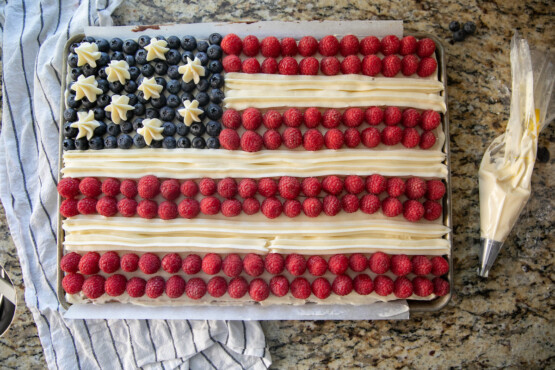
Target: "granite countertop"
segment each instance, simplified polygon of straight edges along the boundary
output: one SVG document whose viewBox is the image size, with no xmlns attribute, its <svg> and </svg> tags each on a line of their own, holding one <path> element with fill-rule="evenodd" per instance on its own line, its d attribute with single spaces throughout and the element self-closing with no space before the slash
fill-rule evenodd
<svg viewBox="0 0 555 370">
<path fill-rule="evenodd" d="M 454 295 L 447 307 L 436 313 L 414 313 L 408 321 L 389 322 L 347 321 L 263 321 L 275 368 L 344 367 L 378 366 L 383 368 L 492 367 L 527 368 L 555 368 L 555 339 L 553 283 L 555 198 L 552 193 L 555 176 L 555 163 L 550 154 L 555 154 L 555 135 L 551 125 L 539 139 L 539 156 L 532 179 L 533 194 L 499 256 L 488 280 L 477 277 L 479 230 L 478 184 L 477 173 L 482 155 L 492 139 L 503 132 L 509 115 L 511 81 L 509 55 L 509 44 L 515 28 L 536 48 L 548 51 L 555 43 L 552 4 L 548 1 L 506 2 L 497 0 L 486 2 L 417 1 L 409 5 L 383 0 L 373 2 L 340 0 L 301 4 L 291 0 L 250 2 L 230 1 L 183 2 L 177 0 L 125 2 L 115 13 L 115 24 L 189 23 L 215 21 L 405 19 L 405 33 L 423 32 L 435 35 L 444 42 L 447 58 L 449 109 L 450 114 L 454 236 Z M 9 332 L 0 339 L 0 363 L 6 366 L 44 367 L 44 358 L 32 317 L 23 304 L 23 284 L 15 250 L 2 212 L 0 216 L 0 250 L 6 251 L 0 259 L 18 287 L 18 316 Z M 451 44 L 448 24 L 452 20 L 477 22 L 477 33 L 462 43 Z"/>
</svg>

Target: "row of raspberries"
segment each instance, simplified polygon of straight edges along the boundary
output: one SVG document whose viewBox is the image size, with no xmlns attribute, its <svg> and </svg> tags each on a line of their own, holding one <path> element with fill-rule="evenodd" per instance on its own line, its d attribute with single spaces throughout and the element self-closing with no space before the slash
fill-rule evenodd
<svg viewBox="0 0 555 370">
<path fill-rule="evenodd" d="M 237 130 L 242 126 L 247 130 L 257 131 L 262 125 L 269 130 L 276 130 L 283 126 L 297 128 L 303 126 L 310 129 L 316 128 L 321 125 L 328 129 L 337 128 L 342 124 L 348 128 L 358 127 L 365 122 L 372 126 L 383 124 L 387 126 L 395 126 L 401 124 L 406 128 L 413 128 L 418 126 L 425 131 L 435 130 L 441 124 L 441 117 L 438 112 L 431 110 L 419 111 L 412 108 L 402 110 L 394 105 L 382 108 L 375 106 L 364 109 L 356 107 L 347 109 L 342 113 L 336 109 L 327 109 L 322 113 L 318 108 L 312 107 L 307 109 L 303 112 L 296 108 L 290 108 L 282 114 L 275 110 L 268 110 L 263 114 L 257 108 L 248 108 L 240 113 L 233 109 L 226 110 L 222 117 L 222 123 L 226 128 Z"/>
<path fill-rule="evenodd" d="M 282 297 L 290 292 L 293 297 L 299 299 L 308 299 L 313 293 L 316 298 L 325 299 L 333 293 L 339 296 L 346 296 L 354 291 L 360 295 L 367 295 L 373 292 L 380 296 L 388 296 L 393 293 L 396 298 L 403 299 L 409 298 L 413 295 L 421 297 L 427 297 L 433 294 L 437 296 L 443 296 L 449 294 L 450 286 L 446 280 L 438 277 L 431 280 L 425 277 L 416 277 L 411 280 L 406 277 L 398 277 L 395 281 L 386 275 L 379 275 L 373 280 L 366 274 L 359 274 L 353 279 L 346 275 L 337 275 L 331 283 L 324 277 L 318 277 L 311 282 L 303 277 L 296 277 L 290 282 L 283 274 L 272 277 L 268 284 L 263 278 L 254 278 L 249 282 L 241 276 L 230 279 L 229 284 L 225 277 L 218 276 L 212 277 L 207 283 L 201 278 L 192 278 L 187 281 L 177 274 L 166 280 L 159 275 L 146 280 L 139 277 L 133 277 L 128 280 L 124 275 L 118 274 L 112 275 L 106 278 L 100 275 L 93 275 L 86 278 L 82 275 L 77 273 L 69 273 L 62 279 L 62 285 L 67 294 L 76 294 L 82 291 L 85 296 L 90 299 L 96 299 L 106 294 L 112 297 L 116 297 L 126 293 L 133 298 L 139 298 L 145 295 L 153 300 L 165 294 L 173 300 L 182 297 L 184 293 L 189 299 L 196 300 L 200 299 L 208 293 L 211 297 L 218 298 L 223 296 L 227 293 L 231 299 L 241 299 L 248 293 L 251 299 L 255 301 L 265 301 L 271 294 L 276 297 Z"/>
<path fill-rule="evenodd" d="M 290 37 L 283 38 L 280 42 L 276 37 L 270 36 L 265 38 L 260 42 L 256 36 L 250 35 L 241 40 L 239 36 L 231 33 L 225 36 L 221 43 L 221 47 L 227 55 L 238 55 L 242 53 L 249 57 L 255 57 L 260 53 L 266 58 L 289 57 L 293 57 L 299 54 L 304 57 L 309 57 L 318 53 L 323 56 L 334 56 L 339 53 L 344 57 L 352 55 L 361 54 L 366 56 L 381 53 L 386 56 L 396 54 L 405 55 L 416 54 L 421 58 L 433 56 L 436 48 L 435 42 L 429 38 L 424 38 L 418 41 L 414 36 L 406 36 L 401 39 L 394 35 L 384 36 L 381 41 L 376 36 L 368 36 L 361 40 L 353 35 L 345 35 L 340 41 L 333 35 L 324 36 L 320 41 L 311 36 L 305 36 L 298 42 Z"/>
<path fill-rule="evenodd" d="M 349 269 L 355 272 L 362 272 L 369 268 L 374 274 L 383 274 L 390 271 L 397 276 L 405 276 L 412 273 L 418 276 L 425 276 L 431 274 L 438 276 L 446 275 L 449 270 L 449 263 L 442 257 L 438 256 L 430 258 L 420 255 L 410 257 L 403 254 L 390 256 L 382 252 L 373 253 L 368 259 L 363 253 L 355 253 L 348 256 L 344 254 L 337 254 L 329 257 L 316 255 L 308 257 L 298 254 L 290 254 L 285 257 L 278 253 L 270 253 L 264 256 L 252 253 L 247 254 L 242 258 L 237 254 L 229 254 L 222 258 L 219 254 L 209 253 L 202 257 L 196 254 L 188 254 L 183 258 L 177 253 L 166 254 L 161 258 L 152 253 L 146 253 L 140 256 L 133 253 L 129 253 L 119 256 L 117 252 L 109 251 L 101 255 L 97 252 L 88 252 L 82 256 L 74 251 L 63 256 L 60 262 L 61 270 L 68 273 L 75 273 L 79 272 L 84 275 L 92 275 L 101 272 L 111 274 L 121 269 L 126 272 L 131 273 L 139 270 L 148 275 L 156 273 L 162 268 L 167 273 L 174 274 L 182 270 L 188 275 L 193 275 L 202 271 L 210 276 L 222 272 L 229 277 L 237 277 L 243 272 L 252 277 L 258 277 L 266 271 L 273 275 L 282 274 L 286 269 L 292 276 L 301 276 L 307 271 L 314 276 L 323 276 L 328 270 L 335 275 L 342 275 Z"/>
</svg>

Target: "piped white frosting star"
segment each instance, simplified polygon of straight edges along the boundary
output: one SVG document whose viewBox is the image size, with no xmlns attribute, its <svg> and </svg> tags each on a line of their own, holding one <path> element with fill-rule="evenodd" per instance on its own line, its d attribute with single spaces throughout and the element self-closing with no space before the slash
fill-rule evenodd
<svg viewBox="0 0 555 370">
<path fill-rule="evenodd" d="M 78 56 L 78 61 L 77 65 L 82 66 L 88 63 L 92 68 L 96 67 L 96 60 L 100 59 L 101 54 L 98 50 L 97 44 L 93 43 L 83 42 L 79 47 L 75 48 L 75 51 Z"/>
<path fill-rule="evenodd" d="M 134 107 L 128 104 L 129 102 L 129 97 L 124 95 L 113 95 L 111 99 L 111 104 L 105 107 L 105 111 L 111 112 L 111 118 L 114 123 L 118 124 L 122 121 L 127 121 L 127 111 L 135 109 Z"/>
<path fill-rule="evenodd" d="M 159 98 L 160 96 L 161 91 L 163 90 L 163 86 L 157 84 L 155 79 L 156 78 L 153 77 L 149 78 L 144 78 L 141 84 L 138 88 L 138 90 L 142 91 L 146 100 L 150 99 L 151 97 L 155 98 Z"/>
<path fill-rule="evenodd" d="M 187 64 L 183 65 L 178 68 L 178 72 L 183 75 L 182 77 L 183 81 L 187 83 L 193 80 L 195 84 L 198 84 L 200 80 L 200 77 L 205 76 L 205 70 L 201 63 L 200 59 L 196 57 L 192 60 L 187 56 Z"/>
<path fill-rule="evenodd" d="M 163 133 L 162 121 L 156 118 L 151 119 L 144 119 L 142 122 L 143 127 L 138 129 L 137 133 L 143 136 L 146 143 L 149 145 L 151 144 L 152 140 L 162 140 L 163 138 L 162 131 Z"/>
<path fill-rule="evenodd" d="M 130 79 L 129 66 L 127 62 L 123 60 L 118 60 L 120 61 L 112 60 L 106 69 L 107 79 L 109 82 L 113 82 L 118 81 L 122 84 L 125 84 L 126 80 Z"/>
<path fill-rule="evenodd" d="M 75 83 L 71 86 L 71 90 L 77 91 L 76 92 L 75 100 L 79 100 L 86 96 L 89 101 L 92 102 L 96 101 L 97 95 L 102 94 L 103 91 L 97 87 L 98 83 L 93 76 L 85 77 L 82 75 L 80 75 Z"/>
<path fill-rule="evenodd" d="M 146 58 L 147 62 L 157 58 L 159 59 L 166 60 L 165 56 L 164 54 L 170 49 L 166 47 L 168 43 L 164 40 L 160 40 L 156 38 L 152 38 L 149 45 L 145 46 L 145 50 L 148 52 Z"/>
<path fill-rule="evenodd" d="M 190 101 L 186 100 L 182 103 L 184 104 L 184 108 L 178 110 L 178 112 L 183 118 L 185 125 L 190 126 L 194 122 L 199 122 L 201 121 L 199 117 L 203 112 L 203 110 L 198 108 L 199 104 L 197 100 Z"/>
<path fill-rule="evenodd" d="M 89 141 L 92 137 L 96 128 L 101 124 L 94 119 L 94 113 L 92 109 L 87 112 L 78 112 L 78 121 L 71 123 L 70 127 L 78 129 L 78 133 L 76 138 L 79 139 L 85 136 Z"/>
</svg>

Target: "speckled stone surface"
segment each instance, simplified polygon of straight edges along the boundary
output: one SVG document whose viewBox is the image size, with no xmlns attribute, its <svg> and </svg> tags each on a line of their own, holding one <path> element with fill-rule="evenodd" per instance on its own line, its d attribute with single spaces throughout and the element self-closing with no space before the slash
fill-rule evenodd
<svg viewBox="0 0 555 370">
<path fill-rule="evenodd" d="M 515 28 L 537 49 L 547 50 L 555 44 L 553 3 L 548 1 L 508 2 L 498 0 L 483 2 L 418 1 L 407 4 L 400 1 L 322 1 L 317 4 L 292 1 L 273 2 L 211 1 L 185 3 L 177 0 L 125 2 L 115 13 L 116 24 L 134 24 L 206 22 L 214 21 L 404 19 L 406 33 L 423 32 L 432 34 L 445 41 L 447 59 L 453 193 L 455 292 L 450 304 L 439 313 L 415 313 L 408 322 L 320 321 L 269 321 L 263 323 L 272 354 L 275 368 L 334 368 L 375 366 L 383 368 L 444 368 L 448 367 L 477 368 L 555 368 L 555 323 L 553 286 L 555 198 L 553 194 L 555 176 L 554 172 L 555 138 L 552 124 L 540 138 L 540 157 L 536 164 L 532 181 L 533 195 L 500 255 L 488 279 L 477 278 L 479 230 L 478 181 L 477 173 L 483 152 L 494 137 L 502 133 L 509 115 L 510 83 L 509 43 Z M 11 330 L 0 341 L 0 363 L 7 366 L 21 365 L 36 366 L 45 365 L 39 341 L 29 312 L 19 303 L 18 317 Z M 0 249 L 6 252 L 0 258 L 16 282 L 21 303 L 23 286 L 15 253 L 4 218 L 0 216 Z M 477 33 L 462 43 L 451 44 L 447 27 L 452 19 L 461 21 L 474 20 L 478 27 Z"/>
</svg>

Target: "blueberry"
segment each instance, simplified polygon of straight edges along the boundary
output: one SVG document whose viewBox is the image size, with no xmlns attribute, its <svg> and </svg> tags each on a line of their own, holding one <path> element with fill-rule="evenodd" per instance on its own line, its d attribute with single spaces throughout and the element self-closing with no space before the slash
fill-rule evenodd
<svg viewBox="0 0 555 370">
<path fill-rule="evenodd" d="M 177 141 L 177 147 L 180 148 L 190 148 L 191 144 L 190 140 L 186 137 L 180 137 Z"/>
<path fill-rule="evenodd" d="M 118 51 L 114 52 L 113 52 L 110 57 L 111 60 L 115 60 L 118 61 L 123 60 L 125 59 L 125 55 L 121 52 Z"/>
<path fill-rule="evenodd" d="M 73 139 L 66 138 L 63 142 L 63 149 L 66 150 L 75 150 L 75 143 Z"/>
<path fill-rule="evenodd" d="M 69 122 L 67 123 L 65 123 L 63 127 L 64 136 L 70 138 L 74 138 L 78 133 L 78 129 L 74 127 L 71 127 L 71 123 Z"/>
<path fill-rule="evenodd" d="M 192 92 L 195 90 L 196 86 L 196 85 L 193 80 L 192 80 L 188 82 L 184 82 L 182 79 L 181 81 L 181 89 L 185 92 Z"/>
<path fill-rule="evenodd" d="M 106 94 L 102 94 L 97 97 L 97 106 L 103 108 L 110 104 L 111 100 L 111 98 L 110 96 Z"/>
<path fill-rule="evenodd" d="M 139 48 L 139 45 L 133 40 L 129 39 L 124 41 L 122 49 L 127 54 L 135 54 Z"/>
<path fill-rule="evenodd" d="M 175 117 L 176 114 L 174 109 L 168 106 L 165 106 L 160 109 L 160 118 L 165 121 L 172 121 Z"/>
<path fill-rule="evenodd" d="M 221 118 L 223 114 L 223 112 L 222 108 L 218 105 L 212 103 L 211 102 L 205 110 L 206 116 L 211 119 L 213 120 L 217 120 Z"/>
<path fill-rule="evenodd" d="M 86 97 L 82 99 L 82 104 L 83 108 L 87 109 L 91 109 L 95 107 L 96 105 L 96 101 L 92 102 L 90 102 Z"/>
<path fill-rule="evenodd" d="M 195 97 L 195 99 L 199 102 L 199 106 L 204 106 L 209 103 L 210 100 L 208 94 L 204 92 L 199 92 Z"/>
<path fill-rule="evenodd" d="M 95 43 L 95 38 L 90 36 L 88 36 L 83 38 L 82 42 Z"/>
<path fill-rule="evenodd" d="M 463 31 L 466 33 L 464 34 L 470 35 L 474 34 L 476 30 L 476 25 L 474 22 L 470 21 L 468 22 L 466 22 L 463 26 Z"/>
<path fill-rule="evenodd" d="M 205 131 L 206 133 L 206 128 L 202 123 L 198 122 L 195 122 L 191 124 L 190 129 L 191 134 L 198 137 L 204 135 Z"/>
<path fill-rule="evenodd" d="M 117 140 L 116 136 L 108 135 L 104 140 L 104 147 L 108 149 L 112 149 L 117 148 Z"/>
<path fill-rule="evenodd" d="M 110 91 L 111 91 L 116 94 L 118 94 L 122 92 L 124 88 L 124 86 L 118 81 L 113 81 L 115 82 L 110 82 L 109 85 Z"/>
<path fill-rule="evenodd" d="M 105 122 L 101 121 L 100 120 L 100 125 L 95 128 L 93 132 L 95 136 L 102 136 L 106 133 L 107 129 L 107 126 Z"/>
<path fill-rule="evenodd" d="M 201 65 L 205 66 L 208 64 L 209 60 L 209 59 L 206 53 L 202 52 L 197 52 L 199 53 L 195 54 L 195 58 L 197 58 L 200 60 L 201 64 Z"/>
<path fill-rule="evenodd" d="M 89 144 L 87 139 L 85 138 L 81 138 L 76 140 L 75 141 L 75 148 L 78 150 L 86 150 L 89 148 Z"/>
<path fill-rule="evenodd" d="M 204 41 L 199 41 L 197 44 L 197 50 L 200 52 L 206 52 L 209 46 L 208 42 Z"/>
<path fill-rule="evenodd" d="M 138 85 L 135 81 L 131 80 L 127 80 L 124 86 L 125 91 L 129 93 L 134 93 L 136 90 L 137 92 Z"/>
<path fill-rule="evenodd" d="M 110 90 L 110 86 L 109 82 L 105 79 L 98 79 L 97 82 L 97 87 L 102 90 L 102 93 L 105 94 Z"/>
<path fill-rule="evenodd" d="M 143 128 L 143 119 L 141 118 L 136 118 L 133 122 L 133 128 L 136 132 L 137 131 L 141 128 Z"/>
<path fill-rule="evenodd" d="M 77 121 L 78 118 L 76 110 L 72 108 L 68 108 L 64 111 L 63 116 L 66 121 L 72 122 Z"/>
<path fill-rule="evenodd" d="M 181 83 L 180 81 L 176 79 L 173 79 L 168 81 L 166 87 L 169 93 L 174 94 L 176 94 L 180 92 L 181 88 Z"/>
<path fill-rule="evenodd" d="M 154 67 L 155 72 L 159 75 L 164 75 L 166 74 L 168 70 L 168 66 L 165 62 L 161 61 L 159 62 L 157 62 Z"/>
<path fill-rule="evenodd" d="M 96 61 L 97 66 L 100 67 L 108 65 L 109 61 L 110 63 L 110 58 L 106 52 L 101 52 L 100 58 L 97 60 Z"/>
<path fill-rule="evenodd" d="M 138 101 L 138 99 L 136 95 L 132 93 L 131 93 L 126 96 L 130 99 L 129 100 L 128 105 L 134 106 Z"/>
<path fill-rule="evenodd" d="M 135 55 L 135 59 L 136 63 L 142 65 L 148 62 L 146 58 L 147 56 L 147 51 L 143 49 L 139 49 L 136 53 Z"/>
<path fill-rule="evenodd" d="M 103 52 L 107 52 L 110 50 L 110 46 L 109 42 L 105 39 L 96 39 L 95 44 L 96 42 L 99 51 Z"/>
<path fill-rule="evenodd" d="M 146 143 L 143 136 L 139 134 L 136 134 L 133 138 L 133 142 L 136 147 L 140 148 L 144 148 L 146 145 Z"/>
<path fill-rule="evenodd" d="M 133 125 L 132 123 L 128 121 L 123 121 L 125 122 L 120 122 L 120 129 L 123 134 L 127 134 L 132 132 L 133 130 Z"/>
<path fill-rule="evenodd" d="M 464 41 L 466 35 L 465 34 L 463 30 L 458 30 L 453 33 L 453 40 L 458 42 L 459 41 Z"/>
<path fill-rule="evenodd" d="M 129 66 L 134 66 L 136 63 L 135 59 L 133 55 L 125 55 L 125 60 Z"/>
<path fill-rule="evenodd" d="M 181 42 L 179 38 L 176 36 L 169 36 L 166 41 L 167 41 L 167 46 L 171 49 L 177 49 L 181 46 Z"/>
<path fill-rule="evenodd" d="M 218 45 L 212 45 L 210 46 L 209 46 L 206 53 L 209 59 L 215 60 L 216 59 L 220 59 L 222 56 L 223 52 L 220 46 Z"/>
<path fill-rule="evenodd" d="M 166 41 L 166 38 L 164 36 L 158 35 L 160 36 L 156 36 L 157 40 L 162 40 Z"/>
<path fill-rule="evenodd" d="M 151 77 L 153 76 L 155 71 L 154 67 L 150 64 L 145 64 L 141 66 L 140 70 L 142 75 L 146 77 Z"/>
<path fill-rule="evenodd" d="M 206 144 L 205 140 L 201 137 L 194 137 L 192 141 L 192 147 L 198 149 L 204 149 L 206 145 Z"/>
<path fill-rule="evenodd" d="M 135 80 L 139 77 L 140 73 L 140 69 L 134 66 L 133 66 L 131 67 L 130 67 L 128 71 L 130 74 L 130 78 L 131 80 Z"/>
<path fill-rule="evenodd" d="M 160 95 L 160 97 L 158 98 L 152 98 L 151 101 L 152 106 L 159 109 L 165 106 L 166 104 L 166 99 L 164 95 Z"/>
<path fill-rule="evenodd" d="M 174 123 L 170 122 L 164 122 L 162 126 L 163 128 L 163 130 L 162 135 L 166 137 L 167 136 L 171 136 L 175 135 L 176 131 L 176 126 Z"/>
<path fill-rule="evenodd" d="M 100 107 L 97 107 L 93 109 L 94 115 L 94 119 L 98 121 L 102 121 L 105 117 L 105 111 L 104 109 Z"/>
<path fill-rule="evenodd" d="M 176 65 L 180 62 L 181 58 L 181 54 L 177 50 L 173 49 L 171 49 L 165 54 L 166 58 L 166 62 L 170 65 Z"/>
<path fill-rule="evenodd" d="M 211 60 L 208 65 L 207 69 L 210 71 L 214 73 L 219 73 L 223 71 L 223 65 L 221 61 L 219 60 Z"/>
<path fill-rule="evenodd" d="M 145 115 L 146 117 L 151 119 L 155 118 L 159 118 L 159 113 L 157 109 L 151 108 L 147 108 L 146 111 Z"/>
<path fill-rule="evenodd" d="M 192 101 L 194 100 L 194 96 L 190 93 L 184 93 L 183 95 L 182 93 L 181 100 L 182 102 L 187 100 Z"/>
<path fill-rule="evenodd" d="M 161 148 L 162 146 L 162 140 L 152 140 L 150 146 L 150 147 L 155 148 Z"/>
<path fill-rule="evenodd" d="M 70 54 L 68 58 L 68 63 L 70 67 L 74 68 L 78 66 L 78 56 L 75 54 Z"/>
<path fill-rule="evenodd" d="M 167 106 L 171 108 L 176 108 L 180 105 L 181 101 L 177 95 L 171 94 L 167 96 L 166 101 Z"/>
<path fill-rule="evenodd" d="M 206 126 L 206 130 L 209 136 L 213 137 L 217 137 L 220 134 L 221 130 L 221 125 L 219 122 L 215 121 L 209 121 Z"/>
<path fill-rule="evenodd" d="M 97 70 L 97 68 L 92 67 L 88 64 L 86 64 L 82 66 L 83 75 L 86 77 L 92 76 L 96 74 Z"/>
<path fill-rule="evenodd" d="M 114 51 L 122 51 L 123 49 L 123 41 L 119 38 L 114 38 L 110 40 L 109 45 L 111 50 Z"/>
<path fill-rule="evenodd" d="M 146 108 L 144 104 L 140 102 L 134 105 L 134 111 L 137 116 L 143 115 L 146 111 Z"/>
<path fill-rule="evenodd" d="M 80 43 L 72 43 L 69 47 L 69 52 L 71 53 L 75 53 L 75 49 L 80 46 Z"/>
<path fill-rule="evenodd" d="M 195 37 L 189 35 L 182 37 L 181 44 L 182 48 L 187 51 L 192 51 L 196 49 L 197 47 L 197 42 L 195 38 Z"/>
<path fill-rule="evenodd" d="M 167 149 L 175 149 L 176 147 L 176 141 L 174 137 L 168 136 L 169 137 L 165 137 L 163 141 L 163 147 Z"/>
<path fill-rule="evenodd" d="M 182 122 L 181 122 L 176 125 L 176 130 L 178 135 L 183 136 L 184 136 L 188 135 L 190 131 L 190 127 L 186 125 Z"/>
<path fill-rule="evenodd" d="M 188 63 L 188 59 L 194 60 L 194 55 L 191 51 L 187 51 L 182 54 L 182 59 L 183 63 L 187 64 Z"/>
<path fill-rule="evenodd" d="M 84 73 L 83 72 L 81 68 L 76 67 L 71 69 L 70 74 L 73 80 L 77 80 L 80 75 Z"/>
<path fill-rule="evenodd" d="M 209 137 L 206 142 L 207 142 L 207 147 L 211 149 L 216 149 L 220 148 L 220 143 L 218 138 L 214 137 Z"/>
<path fill-rule="evenodd" d="M 211 89 L 209 92 L 209 96 L 211 100 L 212 103 L 219 104 L 224 100 L 225 96 L 225 95 L 222 90 L 218 89 Z"/>
<path fill-rule="evenodd" d="M 98 136 L 93 136 L 89 142 L 89 145 L 91 149 L 95 150 L 99 150 L 104 148 L 104 142 L 102 137 Z"/>
<path fill-rule="evenodd" d="M 155 80 L 157 84 L 163 87 L 163 91 L 166 88 L 167 82 L 165 78 L 161 77 L 156 77 Z"/>
<path fill-rule="evenodd" d="M 460 23 L 457 21 L 451 21 L 449 24 L 449 30 L 453 32 L 455 32 L 459 30 L 460 28 Z"/>
<path fill-rule="evenodd" d="M 139 102 L 143 104 L 145 104 L 149 101 L 144 97 L 144 92 L 142 91 L 137 91 L 136 94 L 137 97 Z"/>
<path fill-rule="evenodd" d="M 222 40 L 222 35 L 221 35 L 218 33 L 212 33 L 209 37 L 208 39 L 210 43 L 210 44 L 215 45 L 220 45 Z"/>
<path fill-rule="evenodd" d="M 111 123 L 107 125 L 107 133 L 112 136 L 116 136 L 120 134 L 121 130 L 119 125 L 114 123 Z"/>
<path fill-rule="evenodd" d="M 104 65 L 103 67 L 99 68 L 97 72 L 97 76 L 101 79 L 107 79 L 106 67 Z"/>
<path fill-rule="evenodd" d="M 206 78 L 201 78 L 199 81 L 198 85 L 197 83 L 197 90 L 200 91 L 204 91 L 208 90 L 209 86 L 209 82 Z"/>
<path fill-rule="evenodd" d="M 222 87 L 224 83 L 224 79 L 223 78 L 219 73 L 216 73 L 212 75 L 209 80 L 210 84 L 211 87 L 216 88 L 220 88 Z"/>
<path fill-rule="evenodd" d="M 139 46 L 144 47 L 150 44 L 151 39 L 150 37 L 146 35 L 143 35 L 138 38 L 138 42 Z"/>
<path fill-rule="evenodd" d="M 168 68 L 167 74 L 169 78 L 174 79 L 179 79 L 181 78 L 181 74 L 178 72 L 179 66 L 175 65 L 170 65 Z"/>
<path fill-rule="evenodd" d="M 81 100 L 75 100 L 75 95 L 69 95 L 67 101 L 67 106 L 73 108 L 77 108 L 82 104 Z"/>
<path fill-rule="evenodd" d="M 122 134 L 118 137 L 117 141 L 118 147 L 121 149 L 130 149 L 133 144 L 133 140 L 130 135 L 125 134 Z"/>
</svg>

